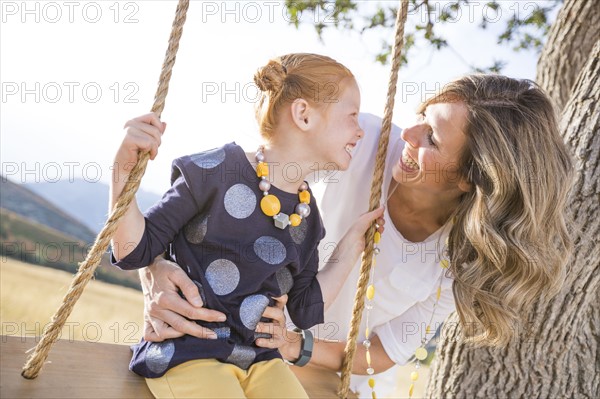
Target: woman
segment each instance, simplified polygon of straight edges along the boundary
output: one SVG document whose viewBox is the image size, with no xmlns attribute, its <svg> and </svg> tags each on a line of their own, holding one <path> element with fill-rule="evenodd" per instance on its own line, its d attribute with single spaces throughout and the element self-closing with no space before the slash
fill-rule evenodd
<svg viewBox="0 0 600 399">
<path fill-rule="evenodd" d="M 377 374 L 407 362 L 424 338 L 430 338 L 425 326 L 435 327 L 456 307 L 467 338 L 481 344 L 504 345 L 519 332 L 520 314 L 525 314 L 536 300 L 545 300 L 559 289 L 571 246 L 565 222 L 565 203 L 572 179 L 571 159 L 558 132 L 556 115 L 549 99 L 533 82 L 494 75 L 472 75 L 450 82 L 436 95 L 420 106 L 418 123 L 400 132 L 394 129 L 390 138 L 383 191 L 387 204 L 385 215 L 386 232 L 381 240 L 374 281 L 377 291 L 370 317 L 372 366 Z M 357 215 L 366 212 L 380 123 L 376 117 L 363 114 L 361 122 L 365 136 L 356 149 L 350 169 L 332 177 L 324 192 L 321 208 L 327 233 L 321 253 L 325 258 Z M 189 298 L 198 296 L 176 268 L 163 263 L 146 272 L 147 307 L 149 312 L 146 335 L 161 340 L 184 332 L 195 335 L 207 334 L 175 313 L 194 319 L 223 316 L 207 309 L 197 308 L 166 293 L 152 295 L 168 286 L 175 294 L 177 285 Z M 349 277 L 328 288 L 339 292 L 334 301 L 326 304 L 325 323 L 317 331 L 311 363 L 335 370 L 340 370 L 358 273 L 358 265 Z M 259 325 L 258 331 L 275 333 L 273 339 L 257 340 L 257 346 L 278 346 L 284 358 L 294 362 L 300 357 L 301 343 L 277 326 L 285 325 L 282 311 L 270 307 L 264 315 L 275 323 Z M 353 368 L 355 374 L 366 374 L 365 347 L 359 342 Z M 351 386 L 365 395 L 365 377 L 355 376 Z M 378 394 L 386 395 L 381 383 L 394 378 L 393 372 L 377 378 Z M 447 271 L 439 267 L 440 260 L 450 261 Z M 364 337 L 365 320 L 358 337 Z M 438 284 L 441 288 L 440 298 L 436 301 Z"/>
</svg>

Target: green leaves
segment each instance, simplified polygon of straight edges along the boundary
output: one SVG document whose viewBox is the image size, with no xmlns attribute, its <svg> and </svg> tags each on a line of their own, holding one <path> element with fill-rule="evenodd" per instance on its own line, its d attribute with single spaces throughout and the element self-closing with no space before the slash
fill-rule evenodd
<svg viewBox="0 0 600 399">
<path fill-rule="evenodd" d="M 481 28 L 486 29 L 493 23 L 502 23 L 506 26 L 497 39 L 497 44 L 512 44 L 515 51 L 524 50 L 540 51 L 550 26 L 549 17 L 563 0 L 549 0 L 534 2 L 505 1 L 491 0 L 484 3 L 470 0 L 456 0 L 448 2 L 441 2 L 430 0 L 409 0 L 408 22 L 405 31 L 405 48 L 402 64 L 406 64 L 411 50 L 417 43 L 423 43 L 436 50 L 453 47 L 443 36 L 437 33 L 436 28 L 445 24 L 454 24 L 462 18 L 467 18 Z M 397 1 L 371 2 L 356 0 L 285 0 L 291 23 L 297 28 L 302 23 L 309 23 L 313 25 L 318 36 L 322 41 L 325 30 L 331 28 L 348 30 L 363 34 L 369 31 L 381 30 L 390 32 L 389 41 L 382 41 L 380 51 L 374 55 L 375 61 L 384 64 L 390 62 L 391 44 L 397 9 Z M 500 72 L 506 63 L 501 60 L 497 60 L 489 67 L 469 65 L 472 71 L 487 72 Z"/>
<path fill-rule="evenodd" d="M 498 43 L 514 44 L 513 48 L 515 51 L 532 49 L 536 51 L 540 51 L 544 43 L 544 38 L 548 33 L 550 26 L 548 15 L 563 1 L 561 0 L 553 0 L 551 1 L 546 1 L 547 6 L 531 7 L 520 9 L 515 9 L 515 13 L 508 22 L 504 31 L 498 38 Z"/>
<path fill-rule="evenodd" d="M 322 39 L 323 30 L 329 27 L 342 28 L 350 30 L 355 30 L 352 19 L 353 13 L 358 10 L 357 2 L 350 0 L 337 0 L 333 1 L 319 0 L 286 0 L 285 3 L 291 23 L 297 28 L 301 22 L 303 14 L 311 14 L 314 16 L 311 20 L 320 39 Z"/>
</svg>

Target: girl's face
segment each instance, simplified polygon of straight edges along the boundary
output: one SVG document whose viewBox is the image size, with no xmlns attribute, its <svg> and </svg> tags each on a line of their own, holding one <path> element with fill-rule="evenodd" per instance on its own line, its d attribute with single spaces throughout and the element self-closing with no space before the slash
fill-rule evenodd
<svg viewBox="0 0 600 399">
<path fill-rule="evenodd" d="M 321 116 L 318 131 L 314 137 L 318 145 L 314 150 L 318 157 L 325 164 L 319 165 L 319 169 L 333 169 L 346 170 L 349 166 L 352 156 L 352 152 L 359 139 L 364 136 L 364 132 L 358 123 L 358 117 L 360 106 L 360 92 L 356 82 L 353 78 L 344 80 L 339 86 L 339 91 L 331 93 L 329 97 L 325 96 L 325 101 L 332 101 L 320 112 Z"/>
<path fill-rule="evenodd" d="M 439 194 L 446 191 L 457 189 L 467 192 L 467 186 L 457 173 L 460 159 L 466 144 L 466 137 L 464 133 L 467 117 L 467 108 L 461 101 L 452 103 L 438 103 L 429 105 L 418 117 L 416 124 L 403 130 L 401 136 L 406 143 L 400 158 L 392 170 L 393 178 L 402 185 Z"/>
</svg>

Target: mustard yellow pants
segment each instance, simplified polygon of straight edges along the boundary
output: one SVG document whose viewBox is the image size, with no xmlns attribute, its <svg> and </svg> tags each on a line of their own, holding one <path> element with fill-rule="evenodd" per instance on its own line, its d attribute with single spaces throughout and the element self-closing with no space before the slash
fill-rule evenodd
<svg viewBox="0 0 600 399">
<path fill-rule="evenodd" d="M 201 359 L 184 363 L 171 369 L 163 376 L 159 378 L 147 378 L 146 382 L 152 393 L 157 398 L 224 398 L 273 399 L 296 398 L 308 399 L 307 395 L 297 378 L 281 359 L 274 359 L 253 364 L 248 370 L 244 370 L 234 365 L 217 361 L 213 359 Z"/>
</svg>

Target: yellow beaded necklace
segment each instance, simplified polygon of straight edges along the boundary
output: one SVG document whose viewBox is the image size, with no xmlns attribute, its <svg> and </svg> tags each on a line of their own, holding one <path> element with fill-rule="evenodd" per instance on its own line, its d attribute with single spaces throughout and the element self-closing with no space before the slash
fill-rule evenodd
<svg viewBox="0 0 600 399">
<path fill-rule="evenodd" d="M 370 345 L 371 347 L 369 319 L 370 312 L 373 308 L 373 300 L 375 296 L 374 276 L 376 263 L 376 257 L 380 252 L 379 244 L 381 239 L 381 234 L 377 230 L 374 235 L 374 247 L 371 271 L 367 289 L 365 305 L 366 313 L 366 320 L 365 339 L 362 343 L 365 349 L 365 353 L 367 365 L 366 373 L 371 376 L 375 373 L 371 363 Z M 429 321 L 426 327 L 425 335 L 421 340 L 421 344 L 415 351 L 413 356 L 409 361 L 415 363 L 415 371 L 411 372 L 410 378 L 412 382 L 409 388 L 408 395 L 411 399 L 414 389 L 414 383 L 418 380 L 419 376 L 418 371 L 421 366 L 421 362 L 427 358 L 429 354 L 425 346 L 428 341 L 428 336 L 431 332 L 431 326 L 441 295 L 442 283 L 444 272 L 440 276 L 436 293 L 436 298 Z M 448 242 L 448 238 L 446 238 L 444 249 L 441 251 L 445 258 L 440 260 L 440 266 L 443 270 L 448 269 L 450 264 L 447 251 Z M 369 377 L 368 384 L 371 390 L 372 399 L 377 399 L 375 388 L 376 379 Z M 392 191 L 387 195 L 386 204 L 389 199 L 398 185 L 398 182 Z M 440 233 L 440 239 L 444 232 L 445 226 Z M 439 239 L 438 241 L 438 249 L 439 247 Z M 380 226 L 376 225 L 377 229 Z"/>
<path fill-rule="evenodd" d="M 268 181 L 269 169 L 264 157 L 264 147 L 260 146 L 256 153 L 255 158 L 258 163 L 256 169 L 257 176 L 261 179 L 259 183 L 259 188 L 263 193 L 263 197 L 260 202 L 261 209 L 265 215 L 273 218 L 275 227 L 283 229 L 290 225 L 294 227 L 300 225 L 302 220 L 310 215 L 310 205 L 311 196 L 308 190 L 308 184 L 305 180 L 300 186 L 298 195 L 299 201 L 295 208 L 295 213 L 290 215 L 280 212 L 281 208 L 281 204 L 278 198 L 274 195 L 269 193 L 272 184 Z"/>
</svg>

